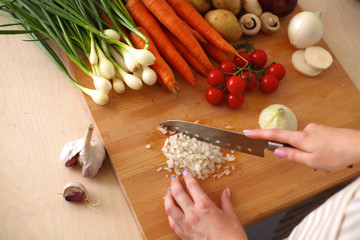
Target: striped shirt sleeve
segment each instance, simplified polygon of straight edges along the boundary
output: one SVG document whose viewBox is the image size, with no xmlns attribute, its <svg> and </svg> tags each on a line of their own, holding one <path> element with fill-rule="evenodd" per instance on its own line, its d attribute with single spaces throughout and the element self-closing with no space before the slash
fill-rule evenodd
<svg viewBox="0 0 360 240">
<path fill-rule="evenodd" d="M 348 240 L 355 239 L 360 239 L 360 177 L 330 198 L 323 204 L 304 218 L 294 229 L 287 239 L 305 240 L 310 239 L 324 240 L 339 239 L 339 240 L 344 239 Z"/>
</svg>

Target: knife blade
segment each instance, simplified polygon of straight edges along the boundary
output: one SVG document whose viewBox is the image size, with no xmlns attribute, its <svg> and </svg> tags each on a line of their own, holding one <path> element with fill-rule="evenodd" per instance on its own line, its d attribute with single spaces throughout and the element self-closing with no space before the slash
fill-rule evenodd
<svg viewBox="0 0 360 240">
<path fill-rule="evenodd" d="M 282 143 L 275 142 L 259 139 L 252 139 L 245 136 L 244 134 L 217 128 L 196 123 L 179 120 L 169 120 L 160 124 L 160 126 L 171 131 L 178 133 L 182 133 L 195 138 L 202 141 L 207 142 L 220 147 L 258 156 L 264 157 L 264 151 L 266 148 L 272 151 L 279 147 L 291 147 L 290 145 Z"/>
</svg>

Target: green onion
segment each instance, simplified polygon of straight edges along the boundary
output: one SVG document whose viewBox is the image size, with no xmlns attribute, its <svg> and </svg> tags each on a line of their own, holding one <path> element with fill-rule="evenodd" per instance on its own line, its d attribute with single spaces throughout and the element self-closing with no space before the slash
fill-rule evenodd
<svg viewBox="0 0 360 240">
<path fill-rule="evenodd" d="M 114 57 L 120 61 L 123 59 L 126 63 L 131 57 L 136 64 L 148 66 L 154 63 L 155 57 L 147 49 L 150 41 L 136 29 L 136 25 L 124 5 L 120 0 L 39 0 L 2 0 L 0 7 L 1 15 L 8 17 L 14 22 L 0 25 L 0 27 L 16 26 L 20 26 L 22 29 L 10 30 L 0 30 L 0 34 L 28 34 L 31 40 L 35 42 L 50 58 L 69 79 L 73 84 L 85 93 L 92 97 L 95 102 L 99 104 L 105 104 L 108 99 L 107 93 L 112 89 L 110 80 L 115 78 L 116 74 L 117 92 L 123 92 L 122 80 L 130 87 L 134 89 L 140 89 L 142 85 L 141 80 L 134 76 L 129 76 L 128 69 L 122 69 L 113 58 Z M 93 90 L 85 87 L 76 82 L 71 76 L 62 62 L 53 49 L 47 44 L 46 40 L 52 41 L 61 48 L 68 58 L 93 80 L 93 84 L 97 90 Z M 144 49 L 135 49 L 126 35 L 121 29 L 119 24 L 134 32 L 144 39 L 146 43 Z M 115 29 L 124 39 L 126 43 L 120 41 L 118 37 L 105 33 L 107 28 Z M 115 28 L 112 27 L 102 19 L 100 13 L 106 13 L 112 21 Z M 82 54 L 86 57 L 89 62 L 84 62 Z M 128 79 L 132 79 L 129 83 Z"/>
</svg>

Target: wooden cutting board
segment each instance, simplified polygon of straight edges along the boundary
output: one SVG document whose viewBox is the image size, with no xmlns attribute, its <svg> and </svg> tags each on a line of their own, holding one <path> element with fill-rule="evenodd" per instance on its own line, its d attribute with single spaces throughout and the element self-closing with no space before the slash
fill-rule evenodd
<svg viewBox="0 0 360 240">
<path fill-rule="evenodd" d="M 291 63 L 291 54 L 296 50 L 289 44 L 286 29 L 292 15 L 281 19 L 282 26 L 280 31 L 272 35 L 258 34 L 255 39 L 255 48 L 263 49 L 268 55 L 268 63 L 275 61 L 284 65 L 287 71 L 286 76 L 280 83 L 279 89 L 273 94 L 264 94 L 257 88 L 245 93 L 245 103 L 239 110 L 232 110 L 224 103 L 218 106 L 209 105 L 205 99 L 205 92 L 208 86 L 204 77 L 197 75 L 197 86 L 190 86 L 176 73 L 176 78 L 181 85 L 180 93 L 176 95 L 166 92 L 160 85 L 150 87 L 146 86 L 140 91 L 127 90 L 122 96 L 111 92 L 109 103 L 105 106 L 98 106 L 86 95 L 86 100 L 109 153 L 115 172 L 125 191 L 131 208 L 136 216 L 145 237 L 149 239 L 173 239 L 177 236 L 171 231 L 163 205 L 163 199 L 170 184 L 170 173 L 164 170 L 157 172 L 158 167 L 166 167 L 166 159 L 161 150 L 167 136 L 155 129 L 161 122 L 171 119 L 193 121 L 220 128 L 224 128 L 229 125 L 233 126 L 235 131 L 258 128 L 258 116 L 262 109 L 271 104 L 279 103 L 290 107 L 298 117 L 299 129 L 303 129 L 309 123 L 313 122 L 335 127 L 346 127 L 360 129 L 360 94 L 335 57 L 332 66 L 316 78 L 308 78 L 295 71 Z M 250 225 L 313 197 L 334 187 L 347 182 L 360 174 L 360 167 L 356 166 L 353 168 L 327 174 L 321 171 L 314 171 L 299 164 L 287 162 L 277 158 L 270 152 L 266 152 L 264 158 L 249 155 L 242 153 L 234 153 L 238 160 L 228 165 L 236 167 L 231 174 L 220 179 L 209 178 L 199 183 L 218 205 L 222 190 L 230 186 L 232 193 L 232 199 L 237 215 L 244 226 Z M 73 69 L 76 78 L 80 83 L 92 87 L 91 82 L 77 69 Z M 319 45 L 331 51 L 322 40 Z M 146 148 L 147 143 L 151 145 L 151 149 Z"/>
</svg>

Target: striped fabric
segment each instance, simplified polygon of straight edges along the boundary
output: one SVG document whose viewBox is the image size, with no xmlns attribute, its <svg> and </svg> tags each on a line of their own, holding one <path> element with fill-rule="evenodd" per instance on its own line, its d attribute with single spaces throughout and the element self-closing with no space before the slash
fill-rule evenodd
<svg viewBox="0 0 360 240">
<path fill-rule="evenodd" d="M 312 239 L 317 240 L 331 240 L 335 239 L 342 240 L 356 240 L 360 239 L 360 177 L 343 189 L 331 197 L 323 204 L 318 208 L 309 214 L 296 226 L 287 239 L 304 240 Z"/>
<path fill-rule="evenodd" d="M 274 234 L 272 237 L 272 240 L 282 240 L 290 235 L 292 231 L 308 214 L 317 208 L 333 195 L 339 191 L 345 186 L 339 187 L 328 191 L 309 200 L 286 211 L 285 215 L 280 221 Z"/>
</svg>

